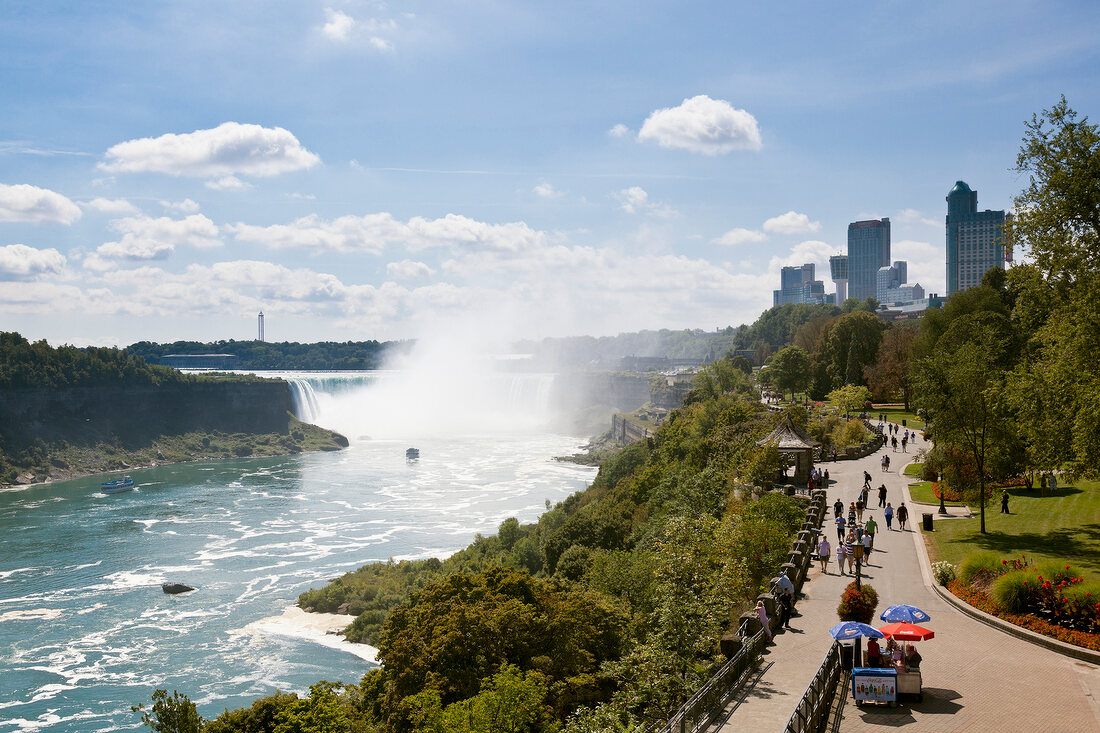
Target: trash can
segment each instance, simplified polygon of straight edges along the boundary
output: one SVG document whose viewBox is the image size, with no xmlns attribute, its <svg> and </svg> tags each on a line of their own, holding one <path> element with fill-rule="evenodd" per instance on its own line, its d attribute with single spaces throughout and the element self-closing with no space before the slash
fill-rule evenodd
<svg viewBox="0 0 1100 733">
<path fill-rule="evenodd" d="M 933 531 L 933 513 L 922 513 L 923 525 L 923 530 L 929 532 Z"/>
</svg>

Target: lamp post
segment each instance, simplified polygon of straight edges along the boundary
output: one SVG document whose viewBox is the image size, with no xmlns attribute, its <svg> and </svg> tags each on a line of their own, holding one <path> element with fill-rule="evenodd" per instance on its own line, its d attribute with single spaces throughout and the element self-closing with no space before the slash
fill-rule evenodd
<svg viewBox="0 0 1100 733">
<path fill-rule="evenodd" d="M 938 514 L 946 516 L 948 513 L 944 501 L 945 488 L 942 482 L 942 472 L 938 474 L 938 482 L 940 486 L 940 504 Z"/>
</svg>

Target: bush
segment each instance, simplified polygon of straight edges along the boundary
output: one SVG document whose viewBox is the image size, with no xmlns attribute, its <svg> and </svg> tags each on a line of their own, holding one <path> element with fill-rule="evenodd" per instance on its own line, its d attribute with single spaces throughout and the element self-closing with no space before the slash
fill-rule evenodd
<svg viewBox="0 0 1100 733">
<path fill-rule="evenodd" d="M 858 588 L 853 580 L 846 588 L 837 609 L 838 616 L 841 621 L 855 621 L 868 624 L 873 620 L 875 610 L 878 604 L 878 594 L 872 586 L 865 584 Z"/>
<path fill-rule="evenodd" d="M 947 586 L 956 576 L 956 566 L 946 561 L 940 561 L 932 564 L 932 571 L 935 581 L 942 586 Z"/>
<path fill-rule="evenodd" d="M 1055 559 L 1049 559 L 1041 561 L 1035 565 L 1035 569 L 1042 578 L 1051 582 L 1055 585 L 1068 585 L 1079 582 L 1082 577 L 1080 569 Z"/>
<path fill-rule="evenodd" d="M 990 592 L 990 597 L 999 609 L 1012 613 L 1019 613 L 1025 610 L 1028 604 L 1029 597 L 1033 592 L 1038 582 L 1036 573 L 1022 569 L 1020 570 L 1012 570 L 1000 576 L 994 583 Z"/>
<path fill-rule="evenodd" d="M 1062 592 L 1063 600 L 1062 609 L 1066 622 L 1077 630 L 1093 633 L 1100 631 L 1100 581 L 1091 581 L 1076 584 L 1066 588 Z"/>
<path fill-rule="evenodd" d="M 965 585 L 971 585 L 976 580 L 991 581 L 1005 572 L 1005 567 L 999 555 L 992 551 L 979 551 L 969 555 L 958 565 L 957 578 Z"/>
</svg>

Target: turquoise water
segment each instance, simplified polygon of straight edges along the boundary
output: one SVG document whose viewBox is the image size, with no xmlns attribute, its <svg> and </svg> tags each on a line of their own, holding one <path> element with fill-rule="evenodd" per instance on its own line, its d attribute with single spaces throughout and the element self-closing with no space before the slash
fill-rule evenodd
<svg viewBox="0 0 1100 733">
<path fill-rule="evenodd" d="M 168 466 L 130 472 L 139 489 L 110 497 L 98 492 L 100 478 L 89 478 L 0 492 L 0 730 L 103 731 L 139 728 L 130 705 L 147 701 L 155 686 L 187 693 L 207 718 L 279 689 L 301 692 L 318 679 L 354 681 L 373 666 L 368 650 L 308 632 L 278 618 L 300 593 L 364 563 L 388 559 L 442 556 L 468 544 L 475 532 L 490 533 L 509 515 L 528 522 L 539 515 L 546 500 L 557 501 L 590 483 L 594 470 L 548 459 L 574 451 L 582 440 L 566 435 L 533 433 L 517 436 L 500 433 L 466 438 L 427 437 L 416 441 L 361 439 L 339 453 Z M 166 580 L 197 586 L 193 593 L 167 597 L 159 587 Z M 419 462 L 406 463 L 403 449 L 414 444 L 422 450 Z"/>
</svg>

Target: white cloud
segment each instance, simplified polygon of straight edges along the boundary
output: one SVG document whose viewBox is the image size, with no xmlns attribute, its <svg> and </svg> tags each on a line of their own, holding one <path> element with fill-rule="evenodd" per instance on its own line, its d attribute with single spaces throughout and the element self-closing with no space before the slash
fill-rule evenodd
<svg viewBox="0 0 1100 733">
<path fill-rule="evenodd" d="M 767 220 L 763 223 L 762 228 L 768 232 L 780 234 L 799 234 L 819 231 L 821 227 L 820 222 L 810 220 L 807 215 L 792 210 Z"/>
<path fill-rule="evenodd" d="M 629 136 L 632 131 L 625 124 L 619 123 L 611 128 L 608 132 L 610 136 L 618 138 Z"/>
<path fill-rule="evenodd" d="M 251 189 L 252 185 L 239 179 L 235 176 L 230 175 L 205 182 L 205 186 L 212 190 L 234 190 L 238 191 Z"/>
<path fill-rule="evenodd" d="M 54 222 L 70 225 L 81 217 L 81 209 L 64 195 L 28 184 L 5 185 L 0 183 L 0 222 Z"/>
<path fill-rule="evenodd" d="M 325 8 L 326 21 L 322 28 L 322 32 L 331 39 L 339 41 L 346 41 L 351 31 L 355 24 L 355 20 L 344 12 L 330 8 Z"/>
<path fill-rule="evenodd" d="M 184 245 L 199 248 L 221 247 L 218 228 L 211 220 L 200 214 L 194 214 L 182 219 L 139 217 L 124 218 L 111 222 L 111 228 L 123 235 L 118 241 L 106 242 L 85 258 L 84 265 L 87 269 L 98 270 L 114 269 L 120 262 L 129 262 L 165 259 L 179 246 Z"/>
<path fill-rule="evenodd" d="M 13 244 L 5 246 L 0 246 L 0 281 L 19 281 L 32 280 L 42 275 L 59 275 L 63 270 L 67 260 L 57 249 L 37 249 L 21 244 Z"/>
<path fill-rule="evenodd" d="M 91 209 L 103 213 L 119 215 L 120 214 L 136 214 L 140 210 L 126 199 L 109 199 L 101 197 L 97 197 L 83 204 L 84 208 Z"/>
<path fill-rule="evenodd" d="M 790 250 L 789 254 L 783 257 L 773 256 L 769 262 L 768 272 L 774 280 L 773 288 L 778 288 L 780 268 L 784 266 L 800 266 L 806 263 L 814 263 L 817 267 L 815 273 L 818 280 L 829 281 L 828 258 L 837 252 L 833 246 L 819 240 L 807 240 L 801 242 Z"/>
<path fill-rule="evenodd" d="M 627 213 L 644 213 L 665 218 L 671 218 L 679 214 L 668 205 L 650 201 L 648 194 L 645 190 L 637 186 L 632 186 L 613 195 L 620 203 L 620 208 Z"/>
<path fill-rule="evenodd" d="M 901 240 L 891 244 L 891 260 L 906 260 L 908 280 L 910 284 L 919 282 L 928 293 L 946 294 L 946 253 L 943 245 L 937 246 L 927 242 L 911 240 Z"/>
<path fill-rule="evenodd" d="M 427 278 L 434 274 L 434 270 L 424 263 L 412 260 L 406 259 L 401 261 L 388 263 L 386 267 L 387 276 L 399 280 L 403 280 L 422 279 Z"/>
<path fill-rule="evenodd" d="M 373 36 L 368 39 L 369 45 L 380 52 L 392 52 L 394 49 L 394 44 L 390 41 L 379 37 Z"/>
<path fill-rule="evenodd" d="M 944 227 L 944 222 L 935 220 L 924 216 L 921 212 L 915 209 L 909 208 L 900 211 L 895 217 L 898 222 L 904 224 L 921 224 L 932 227 Z"/>
<path fill-rule="evenodd" d="M 704 94 L 684 100 L 678 107 L 655 110 L 645 121 L 637 137 L 639 141 L 653 140 L 662 147 L 685 149 L 709 155 L 716 155 L 738 149 L 760 150 L 762 144 L 756 119 L 747 111 L 734 108 L 726 101 L 712 99 Z"/>
<path fill-rule="evenodd" d="M 380 253 L 388 244 L 403 244 L 412 251 L 433 247 L 458 246 L 516 251 L 542 241 L 545 235 L 522 222 L 490 224 L 454 214 L 432 220 L 415 216 L 407 222 L 398 221 L 388 211 L 359 217 L 350 215 L 327 221 L 315 215 L 301 218 L 288 225 L 257 226 L 240 223 L 227 227 L 240 241 L 257 242 L 273 248 L 305 248 L 321 251 Z"/>
<path fill-rule="evenodd" d="M 562 197 L 563 193 L 554 188 L 552 184 L 544 181 L 539 183 L 533 188 L 533 192 L 540 197 L 550 199 Z"/>
<path fill-rule="evenodd" d="M 183 134 L 166 134 L 156 138 L 140 138 L 119 143 L 106 150 L 106 159 L 97 167 L 108 172 L 156 172 L 193 177 L 222 177 L 240 174 L 258 177 L 268 177 L 287 172 L 310 168 L 320 162 L 320 158 L 302 146 L 295 136 L 283 128 L 265 128 L 259 125 L 225 122 L 217 127 Z"/>
<path fill-rule="evenodd" d="M 196 213 L 201 209 L 198 203 L 187 197 L 184 201 L 174 202 L 163 200 L 159 202 L 161 206 L 169 210 L 176 211 L 187 214 Z"/>
<path fill-rule="evenodd" d="M 749 243 L 756 243 L 764 241 L 767 236 L 763 233 L 755 230 L 751 230 L 743 228 L 735 228 L 728 231 L 720 237 L 713 240 L 713 243 L 730 246 L 734 246 Z"/>
</svg>

